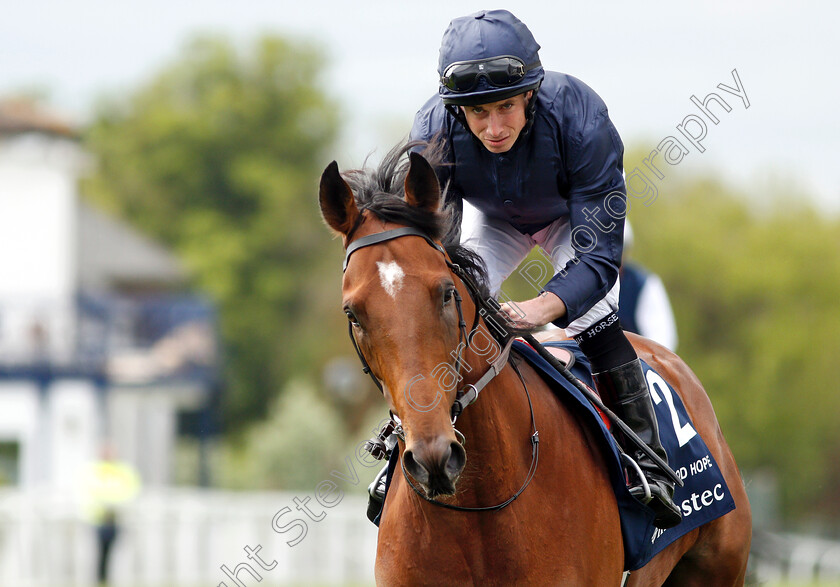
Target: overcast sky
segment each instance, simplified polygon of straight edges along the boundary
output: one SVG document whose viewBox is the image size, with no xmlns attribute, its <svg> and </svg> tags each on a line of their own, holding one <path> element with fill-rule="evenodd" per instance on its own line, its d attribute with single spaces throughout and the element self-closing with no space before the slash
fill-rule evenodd
<svg viewBox="0 0 840 587">
<path fill-rule="evenodd" d="M 698 110 L 689 97 L 703 98 L 713 90 L 725 98 L 732 111 L 718 110 L 719 125 L 708 124 L 703 153 L 693 149 L 680 165 L 666 170 L 671 176 L 710 166 L 757 194 L 774 184 L 788 185 L 793 192 L 814 194 L 829 209 L 840 211 L 840 188 L 836 180 L 840 147 L 840 116 L 838 112 L 840 37 L 836 30 L 840 8 L 830 1 L 708 0 L 701 2 L 566 2 L 555 0 L 519 0 L 509 8 L 530 27 L 541 47 L 543 65 L 581 78 L 603 97 L 626 144 L 653 149 L 664 137 L 677 134 L 676 125 Z M 0 23 L 0 95 L 31 86 L 48 90 L 52 104 L 82 120 L 89 115 L 97 96 L 131 91 L 177 55 L 189 37 L 200 32 L 220 32 L 243 42 L 265 32 L 287 34 L 323 44 L 331 63 L 325 79 L 330 93 L 341 103 L 345 124 L 344 136 L 334 156 L 343 167 L 360 164 L 369 151 L 382 152 L 407 133 L 415 111 L 436 89 L 437 52 L 442 34 L 451 18 L 497 6 L 462 0 L 416 2 L 348 0 L 262 0 L 179 2 L 175 0 L 31 0 L 6 3 Z M 716 88 L 720 84 L 735 87 L 732 70 L 736 68 L 750 104 Z"/>
</svg>

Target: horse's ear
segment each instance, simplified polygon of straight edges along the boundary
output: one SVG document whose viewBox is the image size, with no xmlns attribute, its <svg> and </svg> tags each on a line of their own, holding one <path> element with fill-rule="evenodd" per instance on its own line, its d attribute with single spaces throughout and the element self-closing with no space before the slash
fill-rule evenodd
<svg viewBox="0 0 840 587">
<path fill-rule="evenodd" d="M 410 164 L 405 183 L 406 202 L 411 206 L 420 207 L 433 212 L 439 210 L 441 197 L 440 186 L 433 168 L 423 156 L 412 151 L 409 155 Z"/>
<path fill-rule="evenodd" d="M 342 234 L 347 235 L 354 225 L 359 214 L 352 191 L 340 174 L 338 164 L 334 161 L 327 166 L 321 177 L 319 193 L 319 199 L 322 215 L 326 223 L 333 229 Z"/>
</svg>

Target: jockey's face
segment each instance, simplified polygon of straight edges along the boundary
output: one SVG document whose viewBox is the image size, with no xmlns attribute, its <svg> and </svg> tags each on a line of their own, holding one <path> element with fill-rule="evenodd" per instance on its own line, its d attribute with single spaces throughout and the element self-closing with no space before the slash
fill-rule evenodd
<svg viewBox="0 0 840 587">
<path fill-rule="evenodd" d="M 504 153 L 511 149 L 526 124 L 525 107 L 533 94 L 533 90 L 506 99 L 486 104 L 462 107 L 468 125 L 470 129 L 488 150 L 494 153 Z"/>
</svg>

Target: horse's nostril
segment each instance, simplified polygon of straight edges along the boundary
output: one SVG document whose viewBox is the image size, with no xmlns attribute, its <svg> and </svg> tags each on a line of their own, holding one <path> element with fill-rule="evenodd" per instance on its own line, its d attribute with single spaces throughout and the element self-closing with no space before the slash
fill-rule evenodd
<svg viewBox="0 0 840 587">
<path fill-rule="evenodd" d="M 404 452 L 403 459 L 406 470 L 420 483 L 427 484 L 429 480 L 429 473 L 425 467 L 415 459 L 413 451 L 409 449 Z"/>
<path fill-rule="evenodd" d="M 445 465 L 445 470 L 448 477 L 454 481 L 460 474 L 465 466 L 466 458 L 465 450 L 461 444 L 453 441 L 450 445 L 449 455 Z"/>
<path fill-rule="evenodd" d="M 402 456 L 405 469 L 415 480 L 422 484 L 431 498 L 440 495 L 452 495 L 455 491 L 455 485 L 465 465 L 466 457 L 463 447 L 458 443 L 441 436 L 431 441 L 419 442 L 410 449 L 406 450 Z"/>
</svg>

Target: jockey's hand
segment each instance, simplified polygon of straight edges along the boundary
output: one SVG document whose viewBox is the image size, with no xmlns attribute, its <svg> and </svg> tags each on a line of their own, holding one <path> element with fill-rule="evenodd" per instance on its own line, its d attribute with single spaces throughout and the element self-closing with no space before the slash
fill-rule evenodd
<svg viewBox="0 0 840 587">
<path fill-rule="evenodd" d="M 519 302 L 506 302 L 500 305 L 502 312 L 506 314 L 510 321 L 518 327 L 529 328 L 535 328 L 543 326 L 565 315 L 566 309 L 564 302 L 555 294 L 545 291 L 535 298 Z"/>
</svg>

